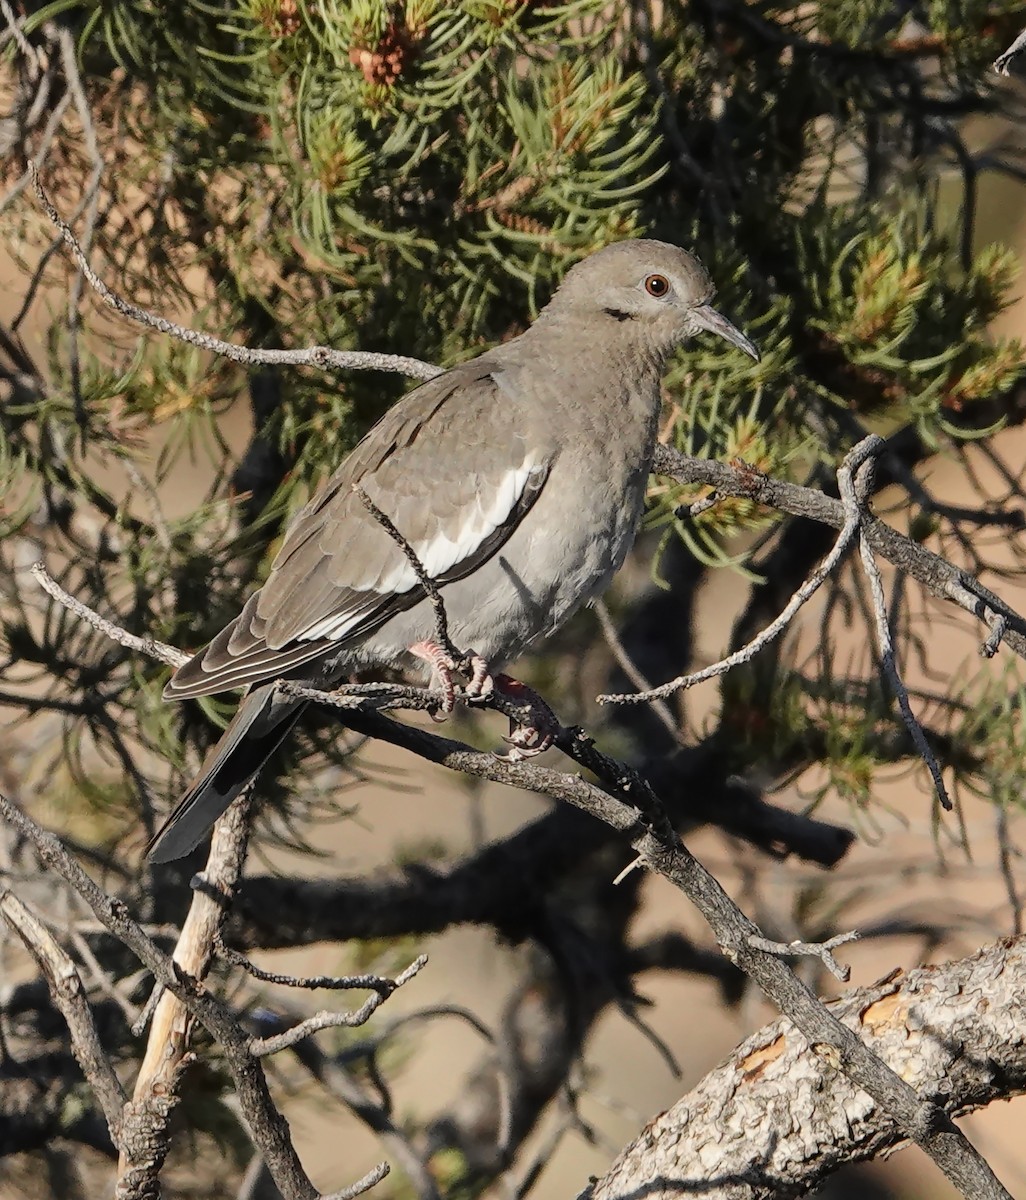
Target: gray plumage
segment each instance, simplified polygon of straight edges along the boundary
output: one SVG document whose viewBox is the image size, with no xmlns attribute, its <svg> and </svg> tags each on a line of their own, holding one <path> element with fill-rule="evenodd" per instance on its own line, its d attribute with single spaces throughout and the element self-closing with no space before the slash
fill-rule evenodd
<svg viewBox="0 0 1026 1200">
<path fill-rule="evenodd" d="M 404 536 L 442 592 L 454 645 L 480 655 L 495 669 L 562 624 L 578 607 L 601 593 L 630 550 L 641 514 L 660 413 L 660 380 L 667 358 L 680 343 L 703 329 L 717 333 L 757 359 L 754 346 L 711 307 L 712 285 L 700 263 L 684 250 L 650 239 L 609 245 L 571 269 L 550 303 L 522 335 L 413 389 L 371 430 L 290 526 L 265 584 L 249 599 L 239 616 L 177 672 L 164 690 L 166 699 L 182 699 L 243 687 L 251 689 L 194 783 L 149 849 L 152 861 L 164 862 L 189 852 L 279 745 L 304 707 L 276 693 L 273 681 L 287 677 L 326 687 L 357 670 L 377 667 L 426 669 L 409 649 L 434 638 L 434 613 L 401 549 L 368 511 L 353 488 L 358 484 Z"/>
</svg>

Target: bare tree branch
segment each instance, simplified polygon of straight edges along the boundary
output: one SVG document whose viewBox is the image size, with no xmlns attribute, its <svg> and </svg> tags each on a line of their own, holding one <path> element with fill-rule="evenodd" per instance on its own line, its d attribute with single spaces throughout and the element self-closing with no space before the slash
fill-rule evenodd
<svg viewBox="0 0 1026 1200">
<path fill-rule="evenodd" d="M 41 185 L 35 163 L 30 161 L 29 166 L 38 200 L 71 251 L 85 279 L 107 306 L 126 318 L 181 341 L 247 366 L 260 365 L 312 366 L 320 369 L 359 370 L 378 370 L 397 373 L 425 381 L 441 373 L 441 369 L 411 357 L 360 351 L 342 351 L 323 346 L 297 350 L 275 349 L 250 349 L 185 327 L 150 312 L 116 294 L 93 271 L 74 233 L 61 217 Z"/>
<path fill-rule="evenodd" d="M 864 523 L 866 536 L 874 552 L 915 579 L 933 596 L 951 602 L 987 624 L 991 633 L 993 617 L 1000 614 L 1008 622 L 1002 641 L 1019 656 L 1026 659 L 1026 620 L 972 576 L 875 518 L 867 518 Z M 655 472 L 687 485 L 702 484 L 715 487 L 725 495 L 747 498 L 783 513 L 810 519 L 837 529 L 845 527 L 845 513 L 843 503 L 820 491 L 759 475 L 713 460 L 694 458 L 657 444 L 653 468 Z"/>
<path fill-rule="evenodd" d="M 304 1039 L 323 1029 L 341 1027 L 355 1027 L 364 1024 L 391 993 L 376 989 L 361 1007 L 351 1012 L 321 1012 L 313 1015 L 289 1029 L 270 1037 L 252 1039 L 249 1051 L 256 1057 L 262 1057 L 278 1053 L 287 1048 L 294 1046 Z M 427 956 L 421 955 L 394 979 L 392 991 L 402 986 L 420 972 L 427 962 Z"/>
<path fill-rule="evenodd" d="M 146 1051 L 135 1082 L 131 1114 L 126 1114 L 126 1130 L 121 1146 L 119 1176 L 132 1178 L 134 1189 L 125 1195 L 144 1197 L 155 1184 L 171 1137 L 170 1120 L 174 1106 L 170 1099 L 177 1094 L 177 1082 L 188 1053 L 192 1022 L 188 1006 L 174 993 L 165 989 L 154 1007 Z M 249 789 L 236 799 L 215 826 L 204 875 L 204 886 L 193 890 L 192 902 L 174 952 L 172 963 L 193 981 L 204 979 L 214 954 L 214 947 L 234 887 L 241 874 L 248 835 Z M 162 1145 L 163 1153 L 154 1154 L 154 1145 Z M 145 1163 L 152 1164 L 149 1175 L 142 1168 Z"/>
<path fill-rule="evenodd" d="M 60 946 L 43 924 L 10 890 L 0 889 L 0 912 L 10 926 L 20 937 L 46 976 L 54 1003 L 65 1019 L 71 1038 L 72 1050 L 103 1111 L 113 1141 L 117 1146 L 121 1138 L 125 1093 L 98 1036 L 78 971 L 72 959 Z"/>
<path fill-rule="evenodd" d="M 847 982 L 850 977 L 850 969 L 848 965 L 838 963 L 832 952 L 838 947 L 859 939 L 860 934 L 853 930 L 835 936 L 823 942 L 811 942 L 796 940 L 786 943 L 776 941 L 760 936 L 753 936 L 749 943 L 755 948 L 783 957 L 793 957 L 806 956 L 818 958 L 830 973 L 841 982 Z"/>
<path fill-rule="evenodd" d="M 191 1015 L 200 1021 L 220 1046 L 232 1077 L 246 1122 L 284 1200 L 323 1200 L 304 1170 L 293 1145 L 287 1124 L 274 1105 L 263 1069 L 249 1051 L 250 1037 L 237 1021 L 229 1008 L 196 979 L 187 975 L 152 942 L 121 901 L 107 896 L 70 856 L 57 836 L 44 830 L 0 792 L 0 816 L 32 842 L 44 863 L 62 877 L 83 899 L 103 926 L 128 947 Z M 171 1083 L 176 1085 L 186 1058 L 182 1057 Z"/>
<path fill-rule="evenodd" d="M 849 485 L 853 475 L 870 456 L 878 452 L 883 440 L 873 435 L 865 439 L 849 452 L 838 471 L 838 481 L 845 480 L 849 486 L 842 488 L 844 522 L 834 545 L 822 562 L 800 586 L 777 618 L 762 629 L 756 638 L 724 659 L 698 671 L 680 676 L 656 688 L 635 693 L 599 695 L 599 704 L 639 703 L 663 699 L 675 693 L 726 673 L 734 667 L 748 662 L 767 645 L 782 634 L 801 608 L 833 573 L 848 550 L 862 522 L 863 505 L 856 497 Z"/>
</svg>

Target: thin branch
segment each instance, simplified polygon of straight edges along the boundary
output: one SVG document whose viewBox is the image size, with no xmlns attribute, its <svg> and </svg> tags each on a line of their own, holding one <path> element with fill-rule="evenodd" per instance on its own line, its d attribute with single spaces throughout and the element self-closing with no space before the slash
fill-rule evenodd
<svg viewBox="0 0 1026 1200">
<path fill-rule="evenodd" d="M 748 644 L 716 663 L 696 672 L 682 675 L 657 688 L 630 694 L 606 694 L 596 697 L 600 704 L 636 704 L 662 699 L 728 672 L 736 666 L 749 662 L 766 646 L 783 633 L 801 608 L 831 575 L 849 548 L 862 520 L 861 506 L 854 501 L 845 504 L 844 523 L 831 551 L 795 592 L 781 613 Z M 858 444 L 845 458 L 838 472 L 838 480 L 844 476 L 849 479 L 854 471 L 883 445 L 882 439 L 872 434 Z"/>
<path fill-rule="evenodd" d="M 467 658 L 466 654 L 454 646 L 450 638 L 447 613 L 437 585 L 421 562 L 415 550 L 390 519 L 374 502 L 359 483 L 352 488 L 371 516 L 399 546 L 414 572 L 432 607 L 435 618 L 435 640 L 437 645 L 445 651 L 455 665 Z"/>
<path fill-rule="evenodd" d="M 608 608 L 604 600 L 600 599 L 594 603 L 593 608 L 604 639 L 617 664 L 631 682 L 639 691 L 650 692 L 653 686 L 630 656 L 617 631 Z M 682 745 L 684 740 L 679 725 L 665 701 L 657 699 L 653 701 L 652 708 L 673 739 Z"/>
<path fill-rule="evenodd" d="M 254 349 L 227 342 L 207 334 L 190 329 L 145 310 L 112 291 L 92 270 L 74 233 L 64 221 L 43 189 L 34 163 L 30 163 L 34 189 L 41 205 L 71 251 L 85 279 L 108 307 L 128 319 L 189 344 L 247 366 L 262 365 L 312 366 L 321 369 L 387 371 L 426 381 L 441 373 L 441 369 L 411 357 L 360 351 L 341 351 L 323 346 L 295 350 L 277 349 Z"/>
<path fill-rule="evenodd" d="M 61 63 L 68 89 L 73 98 L 89 156 L 93 165 L 83 198 L 86 212 L 85 231 L 82 240 L 82 261 L 87 258 L 92 243 L 99 201 L 99 188 L 105 165 L 99 150 L 96 131 L 78 67 L 75 41 L 69 28 L 60 25 L 57 32 Z M 70 379 L 75 411 L 80 428 L 84 430 L 87 424 L 81 385 L 81 372 L 78 339 L 81 318 L 79 310 L 83 288 L 83 273 L 81 265 L 68 292 L 68 323 Z"/>
<path fill-rule="evenodd" d="M 848 982 L 850 978 L 850 967 L 846 964 L 840 964 L 833 955 L 832 951 L 842 945 L 858 940 L 860 936 L 858 931 L 853 930 L 835 936 L 823 942 L 808 942 L 797 940 L 787 943 L 778 942 L 761 936 L 754 936 L 749 939 L 749 944 L 760 950 L 783 957 L 817 957 L 830 973 L 841 982 Z"/>
<path fill-rule="evenodd" d="M 315 1014 L 282 1033 L 269 1037 L 252 1039 L 249 1044 L 250 1053 L 257 1058 L 275 1054 L 296 1044 L 313 1034 L 328 1028 L 343 1027 L 351 1028 L 365 1024 L 392 992 L 375 991 L 359 1008 L 350 1012 L 335 1012 L 325 1011 Z M 402 986 L 420 972 L 427 962 L 427 956 L 423 954 L 396 977 L 392 991 Z"/>
<path fill-rule="evenodd" d="M 368 1191 L 384 1179 L 390 1172 L 389 1164 L 381 1162 L 369 1171 L 364 1177 L 347 1187 L 324 1196 L 321 1200 L 352 1200 Z"/>
<path fill-rule="evenodd" d="M 152 1019 L 165 990 L 163 984 L 155 983 L 146 1002 L 135 1021 L 131 1026 L 131 1031 L 134 1037 L 141 1037 Z"/>
<path fill-rule="evenodd" d="M 177 668 L 189 660 L 189 655 L 151 637 L 140 637 L 130 633 L 100 615 L 68 592 L 50 576 L 43 563 L 37 562 L 29 569 L 32 575 L 46 592 L 72 613 L 119 645 L 154 658 Z"/>
<path fill-rule="evenodd" d="M 372 990 L 386 998 L 401 985 L 401 980 L 374 975 L 342 976 L 318 976 L 304 977 L 265 971 L 237 951 L 226 945 L 219 931 L 215 938 L 215 950 L 218 956 L 260 981 L 297 989 L 314 990 Z M 414 961 L 418 971 L 427 963 L 426 955 Z"/>
<path fill-rule="evenodd" d="M 904 723 L 919 753 L 931 774 L 940 804 L 947 811 L 952 811 L 952 803 L 948 795 L 940 766 L 920 724 L 912 710 L 908 694 L 897 666 L 881 575 L 868 539 L 860 531 L 859 542 L 860 557 L 870 593 L 881 663 L 894 691 Z M 839 475 L 844 501 L 858 504 L 853 481 L 849 478 L 842 483 Z"/>
<path fill-rule="evenodd" d="M 1012 860 L 1015 850 L 1013 846 L 1009 828 L 1008 813 L 1009 805 L 1006 799 L 1001 798 L 995 803 L 999 862 L 1001 874 L 1012 913 L 1012 935 L 1018 937 L 1023 933 L 1023 904 L 1016 883 Z"/>
<path fill-rule="evenodd" d="M 125 1102 L 125 1093 L 109 1059 L 101 1044 L 85 994 L 81 978 L 73 961 L 36 916 L 7 888 L 0 892 L 0 912 L 10 926 L 20 937 L 46 976 L 53 1002 L 64 1018 L 70 1034 L 73 1053 L 99 1103 L 115 1146 L 120 1144 Z"/>
<path fill-rule="evenodd" d="M 32 159 L 32 165 L 38 170 L 44 163 L 53 143 L 54 139 L 72 99 L 70 93 L 65 93 L 56 103 L 40 136 L 38 149 Z M 0 200 L 0 216 L 19 197 L 33 179 L 32 170 L 27 167 L 25 171 Z"/>
<path fill-rule="evenodd" d="M 0 0 L 0 11 L 4 17 L 8 28 L 20 51 L 34 69 L 38 72 L 40 65 L 38 52 L 27 39 L 21 27 L 21 23 L 25 18 L 19 18 L 15 13 L 9 0 Z"/>
<path fill-rule="evenodd" d="M 982 657 L 989 659 L 995 656 L 1005 635 L 1008 624 L 1007 617 L 999 613 L 992 613 L 987 615 L 985 619 L 989 625 L 991 632 L 981 645 L 980 652 Z"/>
<path fill-rule="evenodd" d="M 879 520 L 867 515 L 862 522 L 864 532 L 876 554 L 912 577 L 931 595 L 952 602 L 971 615 L 989 623 L 990 614 L 1001 613 L 1008 621 L 1002 642 L 1021 657 L 1026 658 L 1026 620 L 1006 603 L 966 572 Z M 692 457 L 658 444 L 655 450 L 653 472 L 687 485 L 704 484 L 715 487 L 725 495 L 744 498 L 788 514 L 807 518 L 840 530 L 848 519 L 842 502 L 817 490 L 741 470 L 714 460 Z"/>
</svg>

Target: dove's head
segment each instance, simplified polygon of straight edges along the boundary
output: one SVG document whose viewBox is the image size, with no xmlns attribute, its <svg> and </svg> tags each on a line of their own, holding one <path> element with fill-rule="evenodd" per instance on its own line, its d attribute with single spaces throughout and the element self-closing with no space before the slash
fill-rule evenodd
<svg viewBox="0 0 1026 1200">
<path fill-rule="evenodd" d="M 613 243 L 573 266 L 547 308 L 546 315 L 563 320 L 577 316 L 587 319 L 591 328 L 606 326 L 608 338 L 634 337 L 666 355 L 685 340 L 704 331 L 717 334 L 758 361 L 758 349 L 710 304 L 716 290 L 702 264 L 690 253 L 674 245 L 655 240 L 641 239 Z"/>
</svg>

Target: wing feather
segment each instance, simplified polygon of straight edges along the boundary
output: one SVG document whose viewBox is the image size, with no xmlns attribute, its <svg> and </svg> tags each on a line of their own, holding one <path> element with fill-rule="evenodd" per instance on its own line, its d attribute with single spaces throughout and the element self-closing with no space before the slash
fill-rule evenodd
<svg viewBox="0 0 1026 1200">
<path fill-rule="evenodd" d="M 501 390 L 484 365 L 487 355 L 424 384 L 401 400 L 355 449 L 292 523 L 264 586 L 250 597 L 239 616 L 174 675 L 164 694 L 174 698 L 201 695 L 271 680 L 354 642 L 423 597 L 415 572 L 396 542 L 368 512 L 353 488 L 359 484 L 409 542 L 427 573 L 441 585 L 463 577 L 498 550 L 534 502 L 543 487 L 556 451 L 548 445 L 528 445 L 506 381 Z"/>
</svg>

